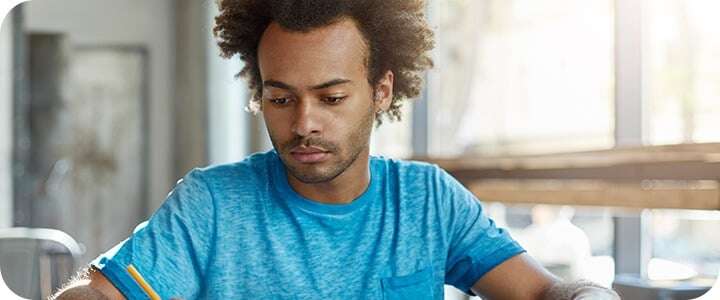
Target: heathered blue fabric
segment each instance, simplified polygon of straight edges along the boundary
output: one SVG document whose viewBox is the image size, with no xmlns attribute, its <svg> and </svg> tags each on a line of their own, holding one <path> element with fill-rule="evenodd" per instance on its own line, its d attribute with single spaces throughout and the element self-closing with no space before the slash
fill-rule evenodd
<svg viewBox="0 0 720 300">
<path fill-rule="evenodd" d="M 178 183 L 165 202 L 146 223 L 139 226 L 130 238 L 93 262 L 129 299 L 147 297 L 125 269 L 132 264 L 162 298 L 211 299 L 443 299 L 443 283 L 451 284 L 466 292 L 485 273 L 507 259 L 524 251 L 503 229 L 498 228 L 483 212 L 479 201 L 447 173 L 434 165 L 375 157 L 370 159 L 371 181 L 366 191 L 351 203 L 342 205 L 322 204 L 302 197 L 289 186 L 283 165 L 274 151 L 252 155 L 241 162 L 193 170 Z"/>
</svg>

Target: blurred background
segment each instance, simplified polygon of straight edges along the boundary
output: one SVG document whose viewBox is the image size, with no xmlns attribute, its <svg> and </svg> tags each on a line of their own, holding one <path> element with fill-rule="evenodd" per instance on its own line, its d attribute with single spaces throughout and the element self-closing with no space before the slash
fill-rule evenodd
<svg viewBox="0 0 720 300">
<path fill-rule="evenodd" d="M 373 154 L 434 162 L 448 170 L 482 200 L 486 211 L 552 272 L 565 279 L 585 279 L 616 288 L 625 299 L 690 299 L 708 293 L 720 269 L 720 17 L 720 2 L 711 0 L 545 0 L 430 0 L 426 13 L 436 33 L 435 68 L 427 74 L 425 90 L 413 105 L 405 105 L 404 121 L 383 124 L 372 137 Z M 179 178 L 194 167 L 240 160 L 250 153 L 271 149 L 261 118 L 244 111 L 248 96 L 244 81 L 232 78 L 243 67 L 239 59 L 222 60 L 211 34 L 216 7 L 213 1 L 169 0 L 62 0 L 35 0 L 15 7 L 3 21 L 0 37 L 0 291 L 35 299 L 45 298 L 74 271 L 131 234 L 135 225 L 149 217 Z M 446 299 L 467 299 L 454 288 L 446 288 Z"/>
</svg>

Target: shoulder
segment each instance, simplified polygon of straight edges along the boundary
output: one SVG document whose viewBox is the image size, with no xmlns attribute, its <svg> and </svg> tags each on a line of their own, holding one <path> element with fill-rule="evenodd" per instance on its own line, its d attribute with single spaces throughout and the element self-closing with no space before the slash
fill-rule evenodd
<svg viewBox="0 0 720 300">
<path fill-rule="evenodd" d="M 380 157 L 373 157 L 373 164 L 382 166 L 382 168 L 375 167 L 375 169 L 384 171 L 383 173 L 386 178 L 386 183 L 403 194 L 429 195 L 429 198 L 434 198 L 449 194 L 455 194 L 463 190 L 463 186 L 449 174 L 437 165 L 425 162 L 408 160 L 391 159 Z"/>
<path fill-rule="evenodd" d="M 178 181 L 168 196 L 168 198 L 185 198 L 203 202 L 212 201 L 226 202 L 229 200 L 236 200 L 240 198 L 247 198 L 247 196 L 263 189 L 264 186 L 268 184 L 268 175 L 273 158 L 275 160 L 274 152 L 268 152 L 254 154 L 238 162 L 223 164 L 213 165 L 201 168 L 196 168 L 191 170 Z"/>
<path fill-rule="evenodd" d="M 375 165 L 380 165 L 388 175 L 397 177 L 402 182 L 409 182 L 429 184 L 435 185 L 439 183 L 446 184 L 449 182 L 454 181 L 453 177 L 437 165 L 431 163 L 420 161 L 396 159 L 389 158 L 378 156 L 380 157 L 373 156 L 371 161 Z"/>
<path fill-rule="evenodd" d="M 441 170 L 437 165 L 425 162 L 419 161 L 399 159 L 389 158 L 382 156 L 371 156 L 371 163 L 375 166 L 380 166 L 388 172 L 396 173 L 400 175 L 423 173 L 435 173 Z"/>
<path fill-rule="evenodd" d="M 249 156 L 241 161 L 230 163 L 213 165 L 201 168 L 196 168 L 190 171 L 180 182 L 185 181 L 199 181 L 203 183 L 210 189 L 214 189 L 222 187 L 253 187 L 265 181 L 269 174 L 273 160 L 278 158 L 272 150 L 271 152 L 256 153 Z"/>
</svg>

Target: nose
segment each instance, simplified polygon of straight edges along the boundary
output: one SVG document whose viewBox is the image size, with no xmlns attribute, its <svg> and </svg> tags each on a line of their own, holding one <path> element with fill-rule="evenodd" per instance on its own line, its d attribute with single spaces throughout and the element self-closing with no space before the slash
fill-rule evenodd
<svg viewBox="0 0 720 300">
<path fill-rule="evenodd" d="M 321 132 L 319 110 L 309 101 L 304 99 L 299 101 L 298 105 L 295 106 L 295 118 L 292 129 L 294 133 L 300 136 L 305 137 L 317 135 Z"/>
</svg>

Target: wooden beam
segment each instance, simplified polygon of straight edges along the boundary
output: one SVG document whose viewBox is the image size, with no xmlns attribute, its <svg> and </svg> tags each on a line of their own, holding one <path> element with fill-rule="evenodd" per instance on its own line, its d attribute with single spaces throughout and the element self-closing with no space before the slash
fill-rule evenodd
<svg viewBox="0 0 720 300">
<path fill-rule="evenodd" d="M 437 164 L 455 177 L 483 200 L 507 202 L 610 206 L 644 208 L 676 208 L 720 210 L 720 196 L 717 185 L 720 180 L 720 143 L 692 144 L 619 148 L 609 150 L 543 155 L 496 157 L 480 157 L 447 159 L 419 158 L 426 161 Z"/>
<path fill-rule="evenodd" d="M 591 179 L 624 180 L 660 179 L 677 180 L 720 180 L 720 143 L 709 143 L 707 144 L 686 144 L 670 146 L 654 146 L 571 153 L 527 156 L 491 157 L 475 157 L 448 159 L 422 158 L 417 159 L 437 164 L 463 182 L 489 178 L 508 179 Z"/>
<path fill-rule="evenodd" d="M 447 166 L 440 163 L 438 165 L 446 170 L 462 182 L 469 182 L 474 180 L 495 178 L 502 179 L 595 179 L 618 180 L 641 180 L 648 179 L 671 180 L 720 180 L 720 163 L 692 162 L 664 162 L 662 163 L 637 163 L 596 167 L 583 167 L 549 168 L 545 169 L 541 168 L 532 169 L 519 167 L 511 168 L 481 168 L 475 169 L 464 167 Z"/>
<path fill-rule="evenodd" d="M 468 187 L 480 200 L 507 203 L 521 203 L 567 205 L 578 205 L 644 208 L 697 209 L 704 210 L 720 210 L 720 189 L 717 181 L 667 182 L 663 181 L 647 181 L 640 183 L 566 180 L 485 180 L 471 183 Z"/>
</svg>

